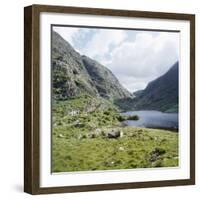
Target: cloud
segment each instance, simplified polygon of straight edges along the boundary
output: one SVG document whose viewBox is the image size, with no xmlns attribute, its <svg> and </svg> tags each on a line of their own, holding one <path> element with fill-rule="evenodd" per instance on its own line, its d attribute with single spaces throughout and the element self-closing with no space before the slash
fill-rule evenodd
<svg viewBox="0 0 200 200">
<path fill-rule="evenodd" d="M 86 55 L 99 60 L 100 61 L 105 60 L 105 57 L 109 56 L 110 52 L 110 49 L 113 49 L 123 41 L 126 37 L 126 32 L 121 30 L 119 30 L 99 29 L 90 39 L 86 44 L 86 46 L 79 51 L 83 52 Z"/>
<path fill-rule="evenodd" d="M 140 90 L 145 88 L 148 82 L 150 82 L 151 79 L 149 78 L 136 78 L 132 76 L 122 75 L 118 76 L 120 77 L 117 76 L 117 77 L 120 81 L 123 86 L 128 90 L 131 92 L 136 92 L 134 91 Z"/>
<path fill-rule="evenodd" d="M 81 53 L 98 61 L 110 69 L 120 81 L 125 88 L 132 92 L 145 88 L 149 82 L 162 75 L 179 59 L 179 33 L 171 32 L 160 32 L 128 30 L 99 29 L 97 28 L 85 28 L 63 27 L 54 27 L 54 30 L 60 34 L 64 39 L 71 43 L 74 48 Z"/>
<path fill-rule="evenodd" d="M 113 50 L 110 61 L 106 61 L 108 66 L 118 78 L 122 83 L 127 88 L 131 91 L 135 91 L 138 89 L 144 89 L 144 85 L 146 87 L 147 83 L 152 80 L 165 73 L 178 59 L 178 52 L 179 42 L 178 33 L 171 33 L 161 32 L 155 36 L 154 36 L 147 32 L 141 32 L 136 35 L 136 38 L 134 42 L 125 41 L 114 50 Z M 127 83 L 126 78 L 128 81 Z"/>
<path fill-rule="evenodd" d="M 55 31 L 59 34 L 67 41 L 71 44 L 74 45 L 73 42 L 73 38 L 77 36 L 75 35 L 81 30 L 80 28 L 70 27 L 66 27 L 62 26 L 64 27 L 58 26 L 54 26 L 53 29 Z"/>
</svg>

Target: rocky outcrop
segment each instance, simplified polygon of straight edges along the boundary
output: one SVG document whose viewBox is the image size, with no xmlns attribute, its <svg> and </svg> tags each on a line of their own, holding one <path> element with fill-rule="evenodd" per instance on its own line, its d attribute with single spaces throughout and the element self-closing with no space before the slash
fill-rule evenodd
<svg viewBox="0 0 200 200">
<path fill-rule="evenodd" d="M 53 98 L 59 100 L 66 99 L 69 97 L 74 97 L 83 94 L 88 94 L 97 97 L 102 97 L 110 100 L 127 98 L 132 95 L 120 84 L 118 80 L 110 70 L 96 61 L 91 59 L 88 57 L 80 55 L 74 48 L 57 33 L 53 31 L 52 34 L 52 74 L 53 94 Z"/>
</svg>

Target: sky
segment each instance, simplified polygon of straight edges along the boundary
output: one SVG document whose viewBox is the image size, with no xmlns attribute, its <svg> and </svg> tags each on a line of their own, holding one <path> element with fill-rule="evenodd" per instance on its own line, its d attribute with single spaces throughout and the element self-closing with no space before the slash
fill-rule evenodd
<svg viewBox="0 0 200 200">
<path fill-rule="evenodd" d="M 118 79 L 123 86 L 130 92 L 134 92 L 145 88 L 149 82 L 162 75 L 169 70 L 169 69 L 175 62 L 179 60 L 179 32 L 168 32 L 133 30 L 112 29 L 90 28 L 66 27 L 56 26 L 52 28 L 58 33 L 76 49 L 81 55 L 85 55 L 97 61 L 105 66 L 112 71 L 112 72 Z"/>
</svg>

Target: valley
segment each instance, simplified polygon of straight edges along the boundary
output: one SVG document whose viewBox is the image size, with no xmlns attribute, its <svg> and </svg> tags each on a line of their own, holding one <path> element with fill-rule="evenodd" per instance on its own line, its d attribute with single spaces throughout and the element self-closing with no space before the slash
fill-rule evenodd
<svg viewBox="0 0 200 200">
<path fill-rule="evenodd" d="M 52 172 L 59 172 L 105 170 L 141 168 L 164 167 L 176 167 L 178 164 L 178 133 L 176 132 L 158 129 L 140 128 L 129 126 L 124 126 L 121 121 L 119 112 L 113 106 L 108 104 L 105 108 L 105 102 L 100 102 L 90 97 L 84 97 L 82 97 L 61 102 L 54 104 L 53 113 L 53 130 L 52 135 L 53 149 Z M 90 111 L 86 110 L 89 105 L 93 105 Z M 102 108 L 101 103 L 104 103 L 104 108 Z M 113 137 L 108 136 L 113 133 Z"/>
<path fill-rule="evenodd" d="M 123 112 L 143 110 L 147 111 L 152 110 L 168 113 L 178 113 L 178 63 L 175 63 L 166 74 L 149 83 L 146 88 L 135 95 L 122 86 L 120 82 L 110 70 L 96 61 L 84 55 L 80 55 L 74 48 L 57 33 L 53 31 L 52 34 L 52 108 L 51 112 L 52 122 L 52 173 L 62 172 L 81 171 L 104 170 L 144 168 L 165 167 L 176 167 L 179 165 L 178 144 L 178 123 L 175 131 L 170 129 L 174 129 L 174 124 L 168 126 L 168 130 L 164 130 L 160 127 L 149 127 L 125 124 L 127 120 L 134 122 L 138 122 L 143 118 L 136 114 L 132 114 L 128 117 L 123 115 Z"/>
</svg>

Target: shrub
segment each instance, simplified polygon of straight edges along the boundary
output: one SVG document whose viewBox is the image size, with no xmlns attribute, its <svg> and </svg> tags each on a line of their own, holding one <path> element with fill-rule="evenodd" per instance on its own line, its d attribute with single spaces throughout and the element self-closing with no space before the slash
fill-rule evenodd
<svg viewBox="0 0 200 200">
<path fill-rule="evenodd" d="M 126 120 L 126 117 L 125 117 L 121 115 L 120 115 L 118 116 L 117 117 L 118 121 L 120 121 L 121 122 Z"/>
<path fill-rule="evenodd" d="M 166 150 L 162 148 L 158 147 L 156 148 L 155 148 L 154 152 L 159 154 L 160 155 L 167 153 L 166 152 Z"/>
<path fill-rule="evenodd" d="M 127 120 L 139 120 L 139 116 L 138 115 L 134 115 L 133 116 L 129 116 L 128 115 Z"/>
<path fill-rule="evenodd" d="M 105 116 L 106 115 L 110 115 L 110 112 L 108 111 L 104 111 Z"/>
</svg>

